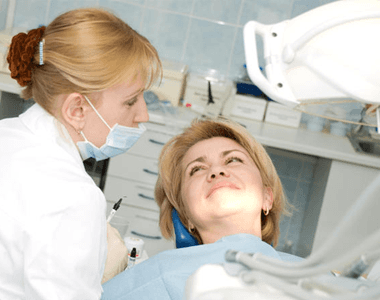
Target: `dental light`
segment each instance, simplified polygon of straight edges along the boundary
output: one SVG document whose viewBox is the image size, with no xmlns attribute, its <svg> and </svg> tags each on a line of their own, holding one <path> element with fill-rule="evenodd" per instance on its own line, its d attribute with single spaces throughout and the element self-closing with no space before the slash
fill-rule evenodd
<svg viewBox="0 0 380 300">
<path fill-rule="evenodd" d="M 264 25 L 251 20 L 244 28 L 244 36 L 247 70 L 252 81 L 270 98 L 287 106 L 307 112 L 307 106 L 345 102 L 357 102 L 371 105 L 371 109 L 377 112 L 377 124 L 372 126 L 380 127 L 380 0 L 342 0 L 325 5 L 292 19 L 273 25 Z M 238 263 L 243 268 L 238 272 L 229 270 L 227 265 L 205 265 L 195 272 L 187 281 L 186 292 L 186 300 L 237 299 L 241 300 L 256 299 L 308 299 L 351 300 L 380 299 L 380 281 L 361 280 L 359 276 L 376 262 L 380 260 L 380 176 L 379 174 L 352 206 L 336 228 L 321 247 L 304 260 L 299 262 L 283 262 L 257 253 L 253 254 L 230 251 L 226 253 L 226 262 Z M 256 45 L 256 34 L 263 38 L 266 77 L 259 69 Z M 357 225 L 361 222 L 367 222 L 366 230 L 359 231 Z M 331 270 L 341 270 L 341 276 L 337 277 L 331 274 Z"/>
<path fill-rule="evenodd" d="M 335 2 L 316 8 L 293 19 L 272 25 L 264 25 L 254 21 L 248 22 L 244 28 L 244 40 L 246 61 L 248 74 L 251 79 L 267 96 L 276 101 L 307 113 L 318 114 L 316 105 L 355 102 L 370 104 L 373 112 L 380 103 L 380 42 L 378 36 L 380 29 L 380 0 L 344 0 Z M 260 71 L 256 43 L 256 34 L 263 38 L 266 76 Z M 377 123 L 368 126 L 380 127 L 379 113 L 377 112 Z M 342 118 L 338 121 L 354 123 Z"/>
</svg>

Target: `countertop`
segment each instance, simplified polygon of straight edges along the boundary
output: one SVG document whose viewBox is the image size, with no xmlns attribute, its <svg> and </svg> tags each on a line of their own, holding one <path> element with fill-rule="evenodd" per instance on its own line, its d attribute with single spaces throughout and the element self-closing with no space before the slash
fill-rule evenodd
<svg viewBox="0 0 380 300">
<path fill-rule="evenodd" d="M 322 132 L 314 132 L 301 127 L 299 128 L 294 128 L 267 123 L 244 120 L 235 118 L 236 121 L 245 125 L 249 131 L 258 141 L 264 145 L 276 148 L 307 154 L 334 160 L 337 160 L 380 169 L 380 157 L 367 154 L 363 154 L 356 152 L 347 137 L 338 136 Z"/>
<path fill-rule="evenodd" d="M 355 151 L 347 137 L 337 136 L 321 132 L 314 132 L 301 127 L 295 128 L 283 126 L 257 121 L 233 117 L 234 120 L 244 125 L 257 140 L 264 145 L 272 147 L 305 154 L 312 155 L 329 159 L 342 161 L 346 162 L 380 169 L 380 157 L 375 156 L 368 154 L 362 154 Z M 5 91 L 11 93 L 19 94 L 21 89 L 15 80 L 11 79 L 9 74 L 0 72 L 0 91 Z M 150 118 L 152 122 L 163 123 L 163 117 L 150 112 Z M 188 122 L 177 120 L 181 127 L 187 126 Z"/>
</svg>

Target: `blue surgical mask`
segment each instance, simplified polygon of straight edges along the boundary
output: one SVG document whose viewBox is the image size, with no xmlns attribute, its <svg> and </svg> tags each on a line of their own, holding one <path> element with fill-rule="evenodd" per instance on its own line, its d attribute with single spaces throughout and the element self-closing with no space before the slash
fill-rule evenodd
<svg viewBox="0 0 380 300">
<path fill-rule="evenodd" d="M 127 127 L 116 124 L 111 128 L 98 112 L 93 105 L 86 96 L 84 96 L 87 101 L 97 114 L 110 130 L 106 140 L 105 144 L 99 148 L 94 145 L 93 143 L 89 142 L 82 131 L 79 133 L 84 137 L 85 141 L 76 142 L 83 160 L 85 160 L 90 157 L 94 158 L 98 161 L 106 159 L 124 153 L 132 147 L 146 130 L 145 126 L 140 123 L 138 128 Z"/>
</svg>

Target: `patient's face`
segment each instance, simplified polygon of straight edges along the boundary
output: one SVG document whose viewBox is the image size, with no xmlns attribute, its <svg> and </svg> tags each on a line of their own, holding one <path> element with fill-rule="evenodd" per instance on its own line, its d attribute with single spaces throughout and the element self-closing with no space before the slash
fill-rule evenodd
<svg viewBox="0 0 380 300">
<path fill-rule="evenodd" d="M 232 139 L 221 137 L 215 137 L 200 142 L 191 147 L 184 157 L 182 164 L 183 171 L 182 176 L 182 186 L 181 193 L 191 221 L 198 229 L 202 227 L 212 226 L 212 220 L 223 218 L 229 218 L 233 219 L 238 215 L 250 216 L 250 218 L 260 218 L 263 207 L 267 198 L 267 189 L 263 187 L 262 179 L 259 170 L 246 150 Z"/>
</svg>

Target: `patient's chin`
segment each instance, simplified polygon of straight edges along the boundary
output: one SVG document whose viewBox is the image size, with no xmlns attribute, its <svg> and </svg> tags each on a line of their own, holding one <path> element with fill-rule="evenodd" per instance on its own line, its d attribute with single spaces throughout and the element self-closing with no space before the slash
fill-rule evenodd
<svg viewBox="0 0 380 300">
<path fill-rule="evenodd" d="M 246 213 L 248 212 L 253 213 L 257 211 L 261 212 L 261 201 L 260 201 L 251 195 L 253 194 L 247 195 L 243 192 L 239 191 L 235 189 L 226 188 L 222 188 L 215 191 L 208 199 L 211 206 L 211 212 L 215 215 L 219 215 L 237 213 L 241 212 Z"/>
<path fill-rule="evenodd" d="M 238 195 L 237 196 L 236 190 L 231 191 L 231 189 L 223 188 L 224 189 L 219 189 L 216 191 L 209 197 L 210 203 L 214 208 L 215 212 L 219 210 L 226 210 L 230 209 L 232 210 L 240 208 L 244 208 L 246 204 L 245 198 Z"/>
</svg>

